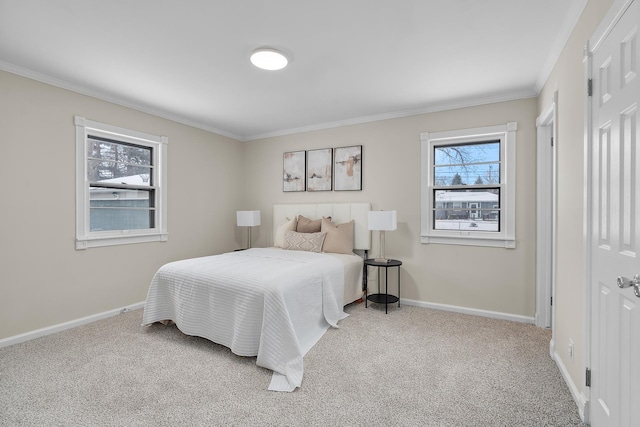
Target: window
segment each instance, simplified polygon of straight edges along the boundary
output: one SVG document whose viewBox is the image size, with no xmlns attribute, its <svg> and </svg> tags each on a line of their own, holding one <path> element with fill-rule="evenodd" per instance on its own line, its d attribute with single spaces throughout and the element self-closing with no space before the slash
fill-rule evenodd
<svg viewBox="0 0 640 427">
<path fill-rule="evenodd" d="M 77 175 L 76 180 L 76 250 L 91 247 L 167 240 L 166 221 L 166 162 L 167 138 L 116 127 L 92 121 L 76 115 L 75 119 L 76 131 Z"/>
<path fill-rule="evenodd" d="M 440 243 L 515 248 L 515 149 L 517 122 L 504 125 L 462 130 L 421 134 L 422 190 L 421 211 L 421 243 Z"/>
</svg>

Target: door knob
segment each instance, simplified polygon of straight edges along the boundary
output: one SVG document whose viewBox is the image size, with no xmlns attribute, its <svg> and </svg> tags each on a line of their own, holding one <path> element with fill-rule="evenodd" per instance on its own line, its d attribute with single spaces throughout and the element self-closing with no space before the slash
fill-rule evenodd
<svg viewBox="0 0 640 427">
<path fill-rule="evenodd" d="M 629 279 L 620 275 L 617 279 L 617 284 L 621 289 L 627 288 L 633 286 L 635 295 L 640 298 L 640 275 L 636 274 L 633 279 Z"/>
<path fill-rule="evenodd" d="M 620 288 L 627 288 L 632 286 L 636 286 L 640 285 L 640 275 L 636 274 L 633 279 L 629 279 L 620 275 L 617 279 L 617 283 Z"/>
</svg>

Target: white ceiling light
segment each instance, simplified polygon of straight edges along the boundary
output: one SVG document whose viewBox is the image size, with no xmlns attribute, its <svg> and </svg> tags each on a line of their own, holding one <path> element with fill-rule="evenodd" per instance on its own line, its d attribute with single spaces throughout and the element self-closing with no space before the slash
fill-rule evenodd
<svg viewBox="0 0 640 427">
<path fill-rule="evenodd" d="M 268 48 L 261 48 L 254 51 L 251 56 L 251 62 L 257 67 L 266 70 L 279 70 L 287 66 L 289 60 L 282 53 L 274 49 Z"/>
</svg>

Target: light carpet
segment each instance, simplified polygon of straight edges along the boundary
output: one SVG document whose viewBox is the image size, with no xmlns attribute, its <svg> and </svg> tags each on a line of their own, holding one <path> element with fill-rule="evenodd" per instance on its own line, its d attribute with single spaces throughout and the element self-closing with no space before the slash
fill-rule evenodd
<svg viewBox="0 0 640 427">
<path fill-rule="evenodd" d="M 340 322 L 340 329 L 330 329 L 304 359 L 305 371 L 302 387 L 291 394 L 267 391 L 272 372 L 255 365 L 255 357 L 237 357 L 226 348 L 200 338 L 185 336 L 174 326 L 141 327 L 142 309 L 34 340 L 0 349 L 0 425 L 5 426 L 321 426 L 582 426 L 575 404 L 549 352 L 550 332 L 531 325 L 409 306 L 393 307 L 385 316 L 384 306 L 357 304 L 345 308 L 351 316 Z"/>
</svg>

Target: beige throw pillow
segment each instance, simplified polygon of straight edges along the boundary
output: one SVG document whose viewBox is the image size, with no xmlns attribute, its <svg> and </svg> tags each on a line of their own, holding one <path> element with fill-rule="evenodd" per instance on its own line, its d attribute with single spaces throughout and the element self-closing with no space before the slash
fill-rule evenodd
<svg viewBox="0 0 640 427">
<path fill-rule="evenodd" d="M 307 251 L 320 253 L 321 252 L 326 233 L 316 232 L 318 233 L 300 233 L 293 231 L 287 231 L 285 234 L 285 239 L 283 248 L 289 250 Z"/>
<path fill-rule="evenodd" d="M 285 240 L 285 233 L 288 231 L 295 231 L 297 223 L 296 217 L 288 219 L 277 228 L 274 238 L 274 247 L 283 248 Z"/>
<path fill-rule="evenodd" d="M 323 217 L 321 224 L 321 232 L 327 233 L 326 234 L 322 250 L 323 252 L 340 253 L 349 254 L 353 253 L 354 225 L 354 220 L 336 226 L 330 221 Z"/>
<path fill-rule="evenodd" d="M 296 231 L 300 233 L 313 233 L 320 232 L 321 228 L 321 219 L 313 220 L 307 218 L 302 215 L 298 215 L 297 222 Z"/>
</svg>

